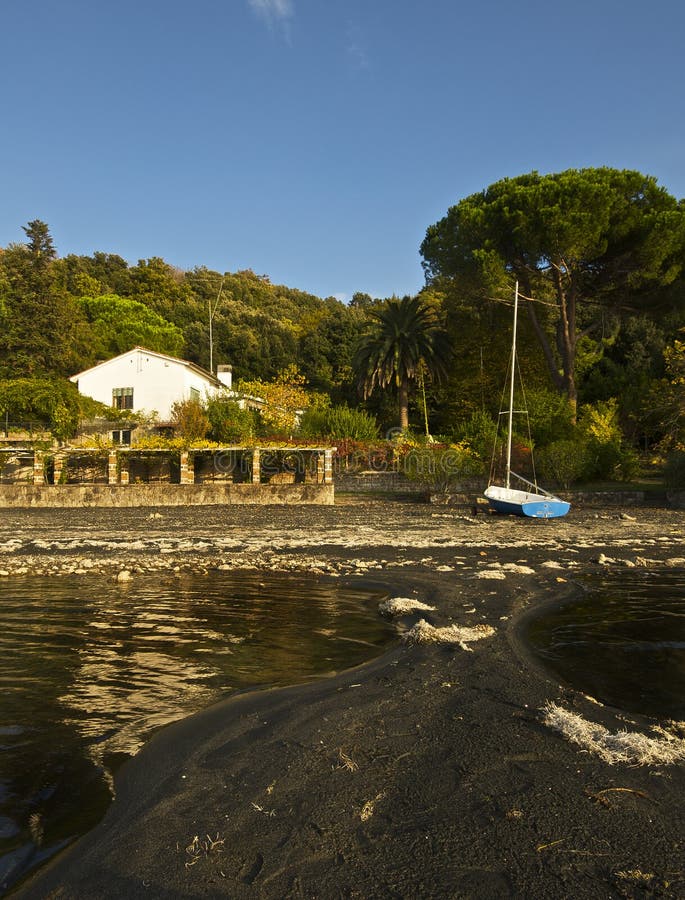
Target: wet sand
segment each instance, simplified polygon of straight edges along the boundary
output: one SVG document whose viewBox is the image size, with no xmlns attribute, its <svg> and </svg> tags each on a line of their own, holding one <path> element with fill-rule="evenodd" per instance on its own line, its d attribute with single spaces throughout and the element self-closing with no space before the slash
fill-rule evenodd
<svg viewBox="0 0 685 900">
<path fill-rule="evenodd" d="M 634 566 L 684 566 L 685 512 L 653 509 L 573 510 L 566 519 L 550 522 L 468 515 L 464 510 L 388 500 L 340 499 L 334 508 L 229 508 L 130 510 L 7 511 L 0 529 L 0 571 L 10 573 L 106 572 L 112 575 L 254 567 L 264 571 L 294 571 L 387 587 L 389 595 L 416 598 L 436 608 L 422 615 L 435 626 L 492 625 L 495 634 L 469 646 L 399 644 L 375 662 L 310 685 L 241 694 L 159 732 L 116 776 L 117 796 L 103 822 L 16 893 L 23 898 L 336 897 L 685 897 L 685 765 L 611 766 L 574 746 L 543 723 L 540 710 L 550 700 L 610 728 L 647 732 L 656 723 L 601 706 L 549 678 L 529 661 L 517 635 L 520 616 L 539 603 L 559 602 L 579 590 L 582 573 Z M 417 615 L 403 618 L 400 629 L 410 629 Z"/>
</svg>

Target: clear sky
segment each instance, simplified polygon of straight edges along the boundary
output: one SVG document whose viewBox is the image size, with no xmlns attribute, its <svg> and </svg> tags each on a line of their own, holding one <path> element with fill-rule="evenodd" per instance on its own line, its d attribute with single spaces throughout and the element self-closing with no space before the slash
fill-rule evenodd
<svg viewBox="0 0 685 900">
<path fill-rule="evenodd" d="M 443 216 L 451 204 L 505 176 L 605 165 L 648 172 L 676 197 L 685 197 L 685 4 L 680 0 L 573 0 L 470 0 L 64 0 L 0 1 L 0 246 L 25 239 L 20 226 L 37 217 L 49 223 L 59 254 L 116 252 L 131 262 L 157 255 L 182 268 L 204 265 L 223 272 L 251 268 L 277 282 L 325 296 L 350 297 L 355 290 L 381 296 L 416 292 L 423 284 L 419 248 L 427 227 Z"/>
</svg>

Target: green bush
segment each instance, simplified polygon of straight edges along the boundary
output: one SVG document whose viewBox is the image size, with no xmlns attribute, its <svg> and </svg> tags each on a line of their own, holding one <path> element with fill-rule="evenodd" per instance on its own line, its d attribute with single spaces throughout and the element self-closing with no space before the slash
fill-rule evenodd
<svg viewBox="0 0 685 900">
<path fill-rule="evenodd" d="M 566 489 L 584 478 L 588 470 L 589 460 L 587 448 L 582 441 L 570 439 L 563 439 L 550 443 L 544 448 L 536 452 L 536 465 L 539 476 L 544 483 L 550 486 L 554 484 Z"/>
<path fill-rule="evenodd" d="M 468 420 L 457 428 L 456 436 L 460 442 L 465 442 L 479 458 L 485 461 L 490 461 L 497 436 L 497 424 L 487 413 L 478 411 L 473 413 Z"/>
<path fill-rule="evenodd" d="M 74 385 L 67 381 L 59 378 L 23 378 L 0 381 L 0 415 L 4 421 L 6 416 L 10 423 L 18 423 L 36 421 L 46 426 L 58 440 L 63 440 L 75 434 L 78 427 L 80 404 L 78 391 Z"/>
<path fill-rule="evenodd" d="M 326 437 L 336 439 L 350 439 L 358 441 L 371 441 L 378 438 L 378 426 L 374 417 L 364 411 L 343 406 L 335 406 L 327 408 L 316 407 L 306 410 L 301 419 L 299 430 L 299 434 L 308 438 Z"/>
<path fill-rule="evenodd" d="M 678 449 L 673 451 L 668 455 L 664 472 L 664 478 L 667 489 L 674 491 L 685 490 L 685 450 Z"/>
<path fill-rule="evenodd" d="M 467 445 L 438 446 L 425 445 L 415 446 L 405 452 L 400 461 L 400 470 L 409 479 L 423 483 L 431 491 L 447 492 L 459 488 L 463 480 L 483 475 L 483 464 Z"/>
<path fill-rule="evenodd" d="M 255 437 L 256 429 L 255 415 L 251 410 L 242 408 L 237 402 L 219 398 L 208 399 L 206 411 L 211 428 L 210 437 L 218 443 L 237 444 L 249 443 Z"/>
<path fill-rule="evenodd" d="M 609 480 L 628 481 L 633 480 L 639 473 L 639 462 L 637 454 L 630 446 L 626 445 L 619 421 L 618 410 L 618 401 L 614 398 L 583 407 L 578 424 L 578 435 L 585 447 L 587 460 L 584 480 Z"/>
<path fill-rule="evenodd" d="M 210 424 L 203 406 L 198 399 L 189 399 L 175 402 L 171 408 L 171 418 L 177 435 L 187 441 L 192 441 L 196 439 L 204 439 L 210 429 Z"/>
<path fill-rule="evenodd" d="M 638 454 L 631 448 L 613 442 L 601 445 L 585 440 L 580 435 L 574 439 L 565 439 L 553 442 L 543 449 L 536 451 L 536 467 L 541 480 L 548 484 L 555 484 L 566 489 L 579 482 L 606 480 L 626 482 L 633 481 L 640 475 L 640 464 Z"/>
<path fill-rule="evenodd" d="M 527 391 L 525 399 L 530 426 L 531 435 L 535 446 L 545 446 L 558 440 L 572 439 L 573 435 L 572 414 L 572 409 L 566 397 L 560 393 L 544 389 Z M 525 426 L 525 421 L 524 417 L 519 417 L 518 430 L 523 430 Z"/>
</svg>

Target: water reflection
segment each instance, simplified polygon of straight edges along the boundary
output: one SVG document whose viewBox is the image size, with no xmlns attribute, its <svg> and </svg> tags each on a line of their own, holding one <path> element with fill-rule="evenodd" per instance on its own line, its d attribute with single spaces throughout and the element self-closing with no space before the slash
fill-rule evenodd
<svg viewBox="0 0 685 900">
<path fill-rule="evenodd" d="M 542 664 L 563 681 L 603 702 L 631 712 L 662 718 L 685 719 L 685 572 L 681 570 L 639 571 L 631 570 L 586 580 L 587 594 L 529 620 L 524 629 L 524 636 L 533 654 Z"/>
<path fill-rule="evenodd" d="M 154 730 L 210 704 L 233 689 L 256 685 L 293 683 L 357 664 L 377 654 L 394 632 L 376 613 L 381 595 L 299 578 L 256 575 L 238 577 L 228 574 L 207 578 L 181 577 L 160 582 L 145 576 L 120 586 L 96 577 L 53 579 L 5 579 L 0 610 L 0 886 L 10 885 L 17 876 L 96 823 L 109 802 L 112 774 L 121 761 L 135 753 Z"/>
</svg>

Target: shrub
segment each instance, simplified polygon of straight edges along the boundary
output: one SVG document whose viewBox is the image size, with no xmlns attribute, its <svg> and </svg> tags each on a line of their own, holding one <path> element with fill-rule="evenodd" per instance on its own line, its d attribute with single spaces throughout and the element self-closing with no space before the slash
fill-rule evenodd
<svg viewBox="0 0 685 900">
<path fill-rule="evenodd" d="M 349 438 L 335 439 L 336 447 L 335 458 L 337 466 L 342 470 L 349 472 L 368 471 L 383 472 L 396 470 L 397 456 L 397 449 L 391 441 L 357 441 Z"/>
<path fill-rule="evenodd" d="M 194 399 L 175 402 L 171 408 L 171 419 L 174 424 L 177 435 L 187 441 L 204 438 L 209 431 L 210 423 L 203 406 L 199 400 Z"/>
<path fill-rule="evenodd" d="M 298 370 L 296 366 L 291 365 L 279 373 L 273 381 L 267 382 L 258 379 L 250 381 L 240 381 L 237 386 L 239 391 L 254 396 L 262 398 L 266 404 L 259 412 L 260 430 L 267 436 L 280 435 L 291 436 L 296 429 L 302 411 L 314 404 L 317 398 L 315 394 L 309 393 L 305 390 L 306 379 Z"/>
<path fill-rule="evenodd" d="M 464 444 L 455 444 L 448 446 L 426 445 L 409 449 L 402 457 L 400 469 L 409 478 L 424 484 L 433 491 L 447 492 L 458 488 L 464 479 L 482 475 L 483 465 L 470 448 Z"/>
<path fill-rule="evenodd" d="M 530 426 L 530 430 L 535 446 L 544 446 L 555 441 L 571 439 L 573 435 L 572 410 L 567 398 L 563 395 L 543 388 L 527 391 L 525 399 Z M 523 428 L 523 419 L 518 427 Z"/>
<path fill-rule="evenodd" d="M 538 472 L 542 480 L 550 484 L 555 484 L 565 489 L 583 478 L 588 470 L 589 462 L 587 448 L 581 440 L 564 439 L 550 443 L 547 447 L 535 453 Z"/>
<path fill-rule="evenodd" d="M 79 419 L 79 395 L 75 386 L 67 381 L 59 378 L 36 377 L 0 381 L 0 414 L 12 423 L 18 423 L 35 420 L 47 426 L 56 438 L 63 440 L 75 434 Z"/>
<path fill-rule="evenodd" d="M 487 460 L 491 458 L 497 435 L 497 425 L 487 413 L 478 411 L 473 413 L 467 421 L 457 429 L 457 436 L 460 442 L 465 442 L 480 459 Z"/>
<path fill-rule="evenodd" d="M 611 479 L 626 481 L 633 480 L 639 471 L 639 463 L 637 455 L 633 449 L 625 444 L 618 416 L 618 401 L 614 398 L 583 407 L 579 421 L 578 434 L 586 449 L 587 465 L 584 475 L 586 480 L 599 479 Z"/>
<path fill-rule="evenodd" d="M 254 438 L 256 430 L 255 417 L 251 410 L 242 408 L 237 402 L 219 398 L 212 398 L 207 403 L 206 413 L 211 427 L 210 434 L 211 438 L 219 443 L 240 444 L 249 442 Z"/>
<path fill-rule="evenodd" d="M 314 407 L 306 411 L 302 417 L 299 432 L 303 437 L 327 437 L 335 439 L 351 439 L 357 441 L 372 441 L 378 439 L 378 428 L 375 418 L 364 411 L 343 406 L 337 406 L 328 408 Z"/>
<path fill-rule="evenodd" d="M 685 449 L 676 449 L 668 455 L 664 472 L 664 478 L 667 489 L 672 491 L 685 490 Z"/>
</svg>

